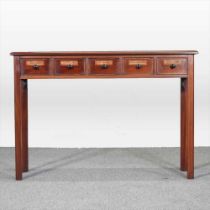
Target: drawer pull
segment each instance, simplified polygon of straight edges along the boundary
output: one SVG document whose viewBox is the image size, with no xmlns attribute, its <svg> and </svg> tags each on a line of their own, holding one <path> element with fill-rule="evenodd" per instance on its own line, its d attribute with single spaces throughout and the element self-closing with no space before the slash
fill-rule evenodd
<svg viewBox="0 0 210 210">
<path fill-rule="evenodd" d="M 108 69 L 109 65 L 108 67 L 108 64 L 102 64 L 101 67 L 101 69 Z"/>
<path fill-rule="evenodd" d="M 36 64 L 34 65 L 33 66 L 34 71 L 35 70 L 39 70 L 40 66 Z"/>
<path fill-rule="evenodd" d="M 176 68 L 176 64 L 171 64 L 170 67 L 170 69 L 175 69 Z"/>
<path fill-rule="evenodd" d="M 74 66 L 72 64 L 68 64 L 67 67 L 69 70 L 73 69 Z"/>
<path fill-rule="evenodd" d="M 141 69 L 142 67 L 142 65 L 141 64 L 137 64 L 136 67 L 136 69 Z"/>
</svg>

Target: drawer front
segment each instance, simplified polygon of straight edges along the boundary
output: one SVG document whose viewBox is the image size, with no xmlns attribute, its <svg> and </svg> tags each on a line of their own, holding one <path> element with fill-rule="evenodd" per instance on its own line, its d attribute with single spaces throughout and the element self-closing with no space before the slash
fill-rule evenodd
<svg viewBox="0 0 210 210">
<path fill-rule="evenodd" d="M 112 74 L 117 74 L 119 72 L 120 62 L 118 58 L 108 59 L 110 58 L 98 58 L 94 59 L 90 59 L 90 74 L 99 74 L 103 75 Z"/>
<path fill-rule="evenodd" d="M 125 58 L 124 63 L 124 67 L 126 75 L 127 74 L 138 74 L 149 75 L 153 74 L 154 68 L 154 60 L 151 58 Z"/>
<path fill-rule="evenodd" d="M 178 75 L 187 74 L 187 58 L 175 58 L 169 57 L 167 58 L 158 58 L 157 61 L 157 74 L 161 74 L 172 75 L 176 74 Z"/>
<path fill-rule="evenodd" d="M 22 59 L 21 62 L 22 72 L 23 74 L 38 75 L 49 74 L 49 59 Z"/>
<path fill-rule="evenodd" d="M 84 74 L 84 60 L 82 59 L 77 58 L 75 59 L 67 59 L 63 58 L 65 59 L 56 59 L 55 62 L 55 66 L 56 74 L 69 74 L 67 75 L 76 74 Z"/>
</svg>

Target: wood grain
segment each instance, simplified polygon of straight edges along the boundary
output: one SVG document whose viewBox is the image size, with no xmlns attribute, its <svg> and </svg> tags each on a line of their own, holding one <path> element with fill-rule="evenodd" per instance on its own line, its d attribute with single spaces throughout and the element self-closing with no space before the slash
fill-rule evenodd
<svg viewBox="0 0 210 210">
<path fill-rule="evenodd" d="M 16 180 L 22 180 L 22 143 L 21 136 L 22 128 L 21 123 L 22 125 L 21 113 L 22 111 L 21 104 L 22 84 L 22 80 L 20 80 L 20 68 L 19 57 L 14 57 L 14 89 L 15 107 L 15 151 L 16 169 Z"/>
<path fill-rule="evenodd" d="M 28 84 L 27 80 L 21 80 L 21 116 L 21 128 L 22 128 L 21 132 L 22 150 L 22 166 L 23 172 L 27 172 L 28 170 Z"/>
<path fill-rule="evenodd" d="M 193 179 L 194 177 L 194 58 L 193 56 L 189 56 L 188 65 L 188 77 L 186 81 L 186 136 L 187 156 L 187 176 L 189 179 Z"/>
<path fill-rule="evenodd" d="M 182 171 L 186 171 L 187 169 L 187 150 L 186 133 L 186 99 L 187 95 L 186 94 L 186 87 L 187 83 L 186 78 L 182 78 L 181 81 L 180 89 L 181 93 L 181 123 L 181 129 L 180 127 L 181 133 L 181 142 L 180 159 L 180 168 Z"/>
<path fill-rule="evenodd" d="M 144 78 L 181 78 L 181 138 L 180 142 L 181 146 L 180 155 L 180 169 L 187 172 L 187 177 L 190 179 L 194 178 L 194 54 L 197 54 L 197 51 L 130 51 L 86 52 L 14 52 L 10 54 L 14 56 L 14 60 L 15 114 L 15 142 L 16 176 L 16 180 L 22 180 L 22 173 L 28 171 L 28 83 L 27 79 L 95 79 Z M 175 68 L 170 67 L 171 64 L 176 64 Z M 39 65 L 38 71 L 33 65 Z"/>
<path fill-rule="evenodd" d="M 194 50 L 161 50 L 157 51 L 62 51 L 64 52 L 59 51 L 33 52 L 11 52 L 11 55 L 18 56 L 25 56 L 23 55 L 30 56 L 57 56 L 55 55 L 63 56 L 74 55 L 72 56 L 88 55 L 86 56 L 93 55 L 135 55 L 189 55 L 198 54 L 198 51 Z"/>
</svg>

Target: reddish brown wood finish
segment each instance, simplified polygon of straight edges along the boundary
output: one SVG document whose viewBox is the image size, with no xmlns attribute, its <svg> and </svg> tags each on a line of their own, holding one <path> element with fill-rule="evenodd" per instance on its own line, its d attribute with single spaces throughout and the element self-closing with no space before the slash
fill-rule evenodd
<svg viewBox="0 0 210 210">
<path fill-rule="evenodd" d="M 137 57 L 135 58 L 125 58 L 124 61 L 125 70 L 124 71 L 125 74 L 129 74 L 146 75 L 153 75 L 154 71 L 154 60 L 153 58 L 149 58 Z"/>
<path fill-rule="evenodd" d="M 98 75 L 94 74 L 90 75 L 75 75 L 77 74 L 69 75 L 21 75 L 20 79 L 99 79 L 112 78 L 110 79 L 116 78 L 114 79 L 125 78 L 187 78 L 187 75 L 178 75 L 180 74 L 174 75 L 165 75 L 147 74 L 140 74 L 142 73 L 136 74 L 127 74 L 123 73 L 121 74 L 103 74 Z"/>
<path fill-rule="evenodd" d="M 20 80 L 20 64 L 19 57 L 15 57 L 14 60 L 14 81 L 15 105 L 15 142 L 16 148 L 15 146 L 16 172 L 16 180 L 21 180 L 22 178 L 22 147 L 21 134 L 22 130 L 21 123 L 22 123 L 21 116 L 22 109 L 21 108 L 21 102 L 22 88 L 22 84 L 23 80 Z"/>
<path fill-rule="evenodd" d="M 88 74 L 89 73 L 91 75 L 106 75 L 119 74 L 120 64 L 120 59 L 118 58 L 109 58 L 103 57 L 105 58 L 100 57 L 102 58 L 91 58 L 89 59 L 90 65 Z"/>
<path fill-rule="evenodd" d="M 28 59 L 22 59 L 20 60 L 21 64 L 21 72 L 22 74 L 31 75 L 38 75 L 49 74 L 49 59 L 45 59 L 39 58 L 41 59 L 35 59 L 32 58 Z"/>
<path fill-rule="evenodd" d="M 105 55 L 105 56 L 127 55 L 131 56 L 140 55 L 191 55 L 198 54 L 198 51 L 194 50 L 161 50 L 157 51 L 62 51 L 64 52 L 58 51 L 54 51 L 36 52 L 11 52 L 11 55 L 16 56 L 84 56 L 82 55 L 89 56 L 101 56 Z"/>
<path fill-rule="evenodd" d="M 189 56 L 188 63 L 188 76 L 186 80 L 186 125 L 186 137 L 187 155 L 187 177 L 190 179 L 194 178 L 194 58 L 193 56 Z"/>
<path fill-rule="evenodd" d="M 21 122 L 21 126 L 22 130 L 21 129 L 22 147 L 22 166 L 23 172 L 27 172 L 28 170 L 28 87 L 27 80 L 21 80 L 21 102 L 21 118 L 22 118 Z"/>
<path fill-rule="evenodd" d="M 187 58 L 183 58 L 179 57 L 180 58 L 174 57 L 176 58 L 168 57 L 164 57 L 162 58 L 158 58 L 157 61 L 157 73 L 160 74 L 165 74 L 169 75 L 176 74 L 187 74 Z"/>
<path fill-rule="evenodd" d="M 187 169 L 187 153 L 186 136 L 186 84 L 187 80 L 186 78 L 182 78 L 181 81 L 181 140 L 180 161 L 180 168 L 182 171 L 186 171 Z"/>
<path fill-rule="evenodd" d="M 72 59 L 64 58 L 62 59 L 55 59 L 55 74 L 60 75 L 78 75 L 76 74 L 80 75 L 84 74 L 84 59 L 78 58 L 78 59 L 76 58 Z"/>
<path fill-rule="evenodd" d="M 28 94 L 27 79 L 62 79 L 113 78 L 181 78 L 181 141 L 180 164 L 180 169 L 187 172 L 187 177 L 191 180 L 194 176 L 194 62 L 194 54 L 197 54 L 197 51 L 121 51 L 119 52 L 17 52 L 11 53 L 14 57 L 14 74 L 15 96 L 15 129 L 16 173 L 16 179 L 21 181 L 23 172 L 28 171 Z M 176 65 L 173 69 L 169 67 L 174 61 Z M 141 64 L 141 68 L 138 68 L 137 64 Z M 40 67 L 37 69 L 36 64 Z M 67 66 L 70 64 L 74 66 Z"/>
</svg>

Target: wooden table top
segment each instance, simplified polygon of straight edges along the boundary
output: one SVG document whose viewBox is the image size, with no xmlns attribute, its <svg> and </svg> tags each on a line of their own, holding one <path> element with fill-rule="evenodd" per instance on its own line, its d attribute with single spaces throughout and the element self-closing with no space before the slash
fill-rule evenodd
<svg viewBox="0 0 210 210">
<path fill-rule="evenodd" d="M 54 56 L 58 55 L 65 56 L 70 56 L 90 55 L 90 56 L 95 55 L 137 55 L 191 55 L 198 54 L 198 51 L 194 50 L 161 50 L 155 51 L 156 50 L 152 51 L 43 51 L 37 52 L 12 52 L 11 55 L 16 56 Z"/>
</svg>

